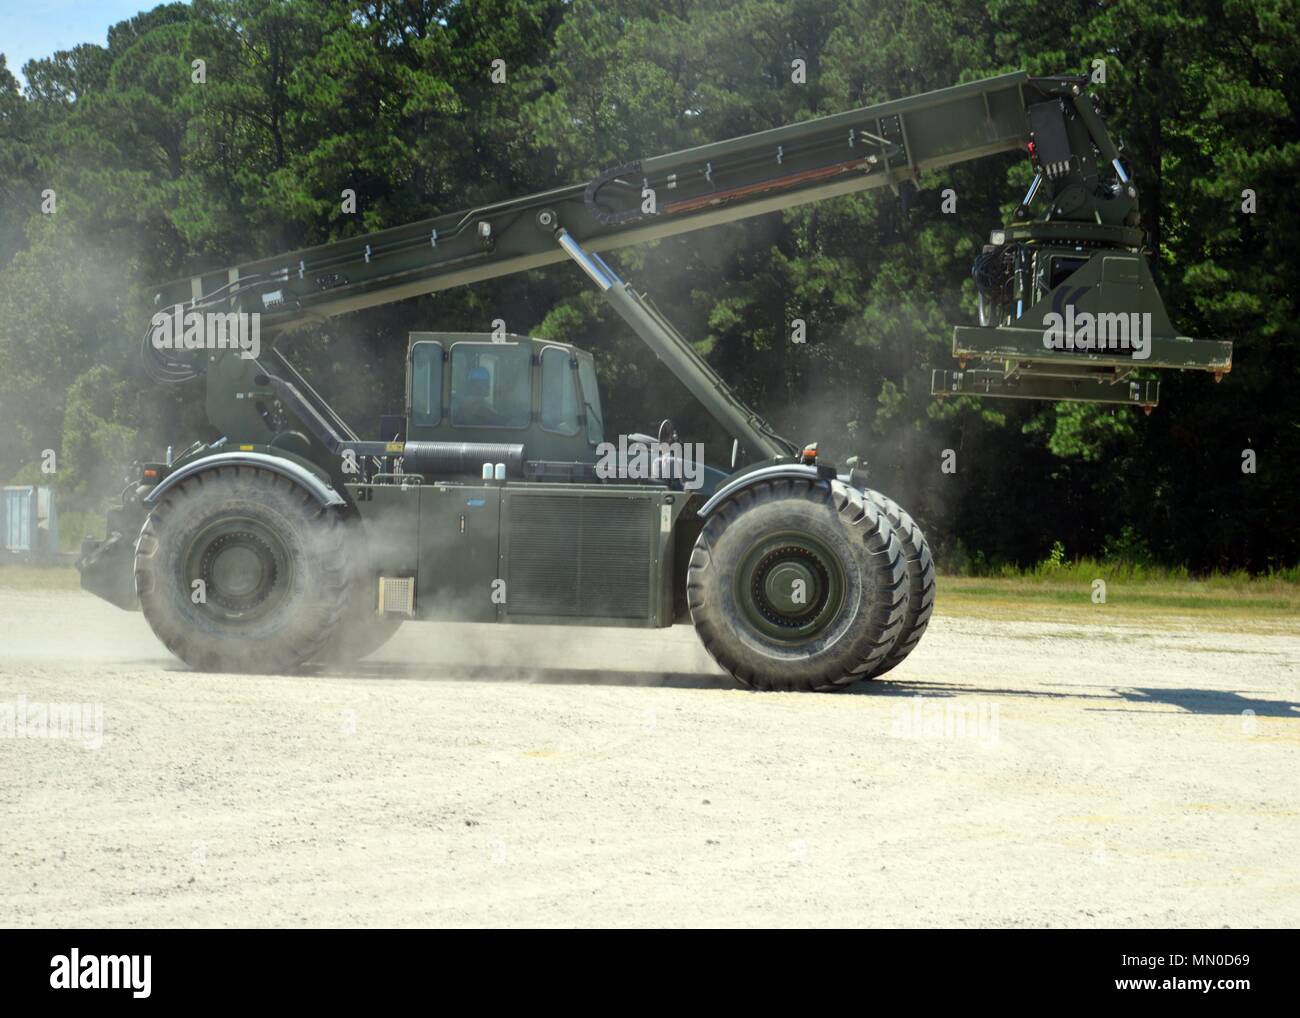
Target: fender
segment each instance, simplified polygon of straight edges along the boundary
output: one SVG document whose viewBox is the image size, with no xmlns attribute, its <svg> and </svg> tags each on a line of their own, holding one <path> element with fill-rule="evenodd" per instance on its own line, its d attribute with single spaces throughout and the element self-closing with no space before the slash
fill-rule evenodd
<svg viewBox="0 0 1300 1018">
<path fill-rule="evenodd" d="M 288 458 L 251 451 L 231 451 L 205 456 L 188 463 L 170 474 L 142 500 L 144 505 L 151 507 L 174 486 L 195 475 L 215 467 L 228 466 L 248 466 L 262 468 L 281 475 L 297 483 L 312 495 L 322 507 L 346 506 L 346 501 L 332 486 L 306 467 Z"/>
<path fill-rule="evenodd" d="M 786 463 L 764 466 L 733 477 L 715 491 L 698 512 L 700 519 L 706 519 L 725 501 L 740 491 L 762 482 L 779 479 L 800 479 L 829 482 L 836 477 L 835 468 L 796 463 Z"/>
</svg>

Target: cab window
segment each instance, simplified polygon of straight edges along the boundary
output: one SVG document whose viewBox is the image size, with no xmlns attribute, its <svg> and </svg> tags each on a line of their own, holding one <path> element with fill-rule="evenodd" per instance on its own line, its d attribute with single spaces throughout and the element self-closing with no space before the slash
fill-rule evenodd
<svg viewBox="0 0 1300 1018">
<path fill-rule="evenodd" d="M 579 410 L 571 355 L 567 350 L 557 347 L 547 347 L 541 355 L 541 429 L 567 435 L 577 434 Z"/>
<path fill-rule="evenodd" d="M 593 360 L 588 354 L 577 354 L 579 379 L 581 391 L 582 408 L 586 416 L 586 429 L 588 441 L 595 446 L 603 441 L 603 417 Z"/>
<path fill-rule="evenodd" d="M 451 424 L 458 427 L 525 428 L 531 416 L 531 345 L 514 343 L 459 343 L 452 346 L 451 355 Z"/>
<path fill-rule="evenodd" d="M 412 345 L 410 401 L 413 425 L 417 427 L 429 427 L 438 425 L 442 415 L 442 384 L 443 348 L 439 342 L 421 341 Z"/>
</svg>

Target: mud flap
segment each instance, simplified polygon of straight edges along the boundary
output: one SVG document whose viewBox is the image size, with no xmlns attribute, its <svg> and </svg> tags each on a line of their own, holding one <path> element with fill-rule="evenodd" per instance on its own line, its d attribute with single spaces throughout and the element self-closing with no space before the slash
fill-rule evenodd
<svg viewBox="0 0 1300 1018">
<path fill-rule="evenodd" d="M 125 610 L 137 612 L 140 608 L 134 585 L 134 545 L 119 532 L 113 532 L 107 540 L 99 541 L 89 538 L 83 541 L 81 555 L 76 564 L 80 574 L 80 582 L 83 589 Z"/>
</svg>

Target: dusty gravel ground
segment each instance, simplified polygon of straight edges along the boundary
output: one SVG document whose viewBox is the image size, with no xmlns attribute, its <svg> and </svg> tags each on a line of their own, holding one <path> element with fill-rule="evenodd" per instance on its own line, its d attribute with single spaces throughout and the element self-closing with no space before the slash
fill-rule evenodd
<svg viewBox="0 0 1300 1018">
<path fill-rule="evenodd" d="M 1300 926 L 1300 626 L 1281 623 L 1244 634 L 1199 629 L 1186 620 L 1107 625 L 939 617 L 915 654 L 889 680 L 838 696 L 738 692 L 709 662 L 688 627 L 656 632 L 409 625 L 373 659 L 347 673 L 276 677 L 193 674 L 165 653 L 142 620 L 80 593 L 0 590 L 0 926 L 625 925 Z M 80 739 L 21 736 L 19 715 L 36 727 L 39 704 L 88 703 Z"/>
</svg>

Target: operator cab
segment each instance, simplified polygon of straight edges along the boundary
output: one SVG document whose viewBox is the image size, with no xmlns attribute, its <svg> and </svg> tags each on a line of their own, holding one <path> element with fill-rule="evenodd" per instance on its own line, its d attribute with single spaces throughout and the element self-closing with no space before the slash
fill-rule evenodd
<svg viewBox="0 0 1300 1018">
<path fill-rule="evenodd" d="M 601 402 L 592 355 L 571 345 L 511 334 L 495 340 L 491 334 L 418 332 L 409 334 L 405 441 L 523 445 L 527 461 L 555 464 L 595 464 L 598 445 L 604 440 Z"/>
</svg>

